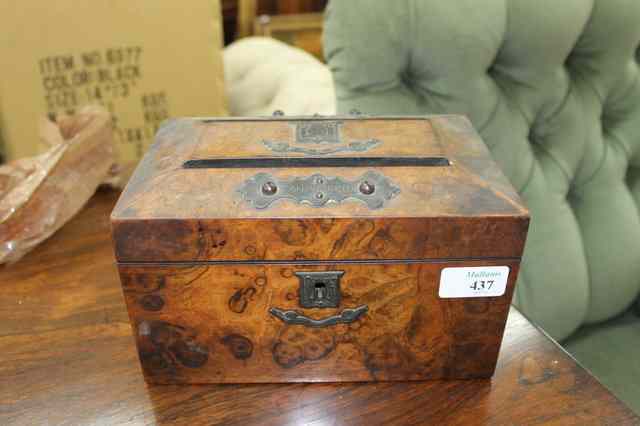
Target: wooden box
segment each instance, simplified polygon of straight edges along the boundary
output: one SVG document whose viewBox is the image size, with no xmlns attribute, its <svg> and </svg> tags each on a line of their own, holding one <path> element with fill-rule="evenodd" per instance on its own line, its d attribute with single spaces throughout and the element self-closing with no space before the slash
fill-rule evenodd
<svg viewBox="0 0 640 426">
<path fill-rule="evenodd" d="M 528 212 L 467 120 L 458 116 L 408 117 L 348 117 L 283 117 L 244 119 L 178 119 L 164 126 L 128 184 L 112 214 L 112 233 L 121 281 L 145 377 L 150 383 L 215 383 L 365 381 L 490 377 L 494 370 L 528 227 Z"/>
</svg>

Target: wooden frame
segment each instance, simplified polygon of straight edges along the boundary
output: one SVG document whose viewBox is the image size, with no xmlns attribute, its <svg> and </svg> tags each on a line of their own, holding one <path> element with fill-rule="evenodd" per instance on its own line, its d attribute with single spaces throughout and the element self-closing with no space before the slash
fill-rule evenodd
<svg viewBox="0 0 640 426">
<path fill-rule="evenodd" d="M 314 19 L 302 17 L 300 15 L 306 15 L 310 12 L 319 12 L 323 10 L 327 1 L 319 0 L 273 0 L 269 1 L 261 0 L 237 0 L 237 25 L 236 38 L 240 38 L 249 36 L 253 34 L 256 27 L 256 18 L 260 15 L 267 14 L 271 16 L 276 15 L 298 15 L 296 18 L 288 18 L 284 26 L 298 19 L 303 26 L 307 21 L 314 21 Z"/>
<path fill-rule="evenodd" d="M 252 35 L 252 27 L 256 17 L 257 11 L 257 0 L 238 0 L 238 12 L 237 27 L 236 38 L 240 38 L 245 37 Z"/>
<path fill-rule="evenodd" d="M 302 31 L 313 30 L 321 31 L 323 24 L 323 13 L 306 13 L 304 14 L 294 14 L 270 16 L 271 15 L 262 15 L 254 19 L 253 30 L 254 35 L 273 37 L 275 33 L 293 33 Z"/>
<path fill-rule="evenodd" d="M 300 14 L 278 15 L 274 16 L 264 15 L 258 16 L 254 21 L 253 31 L 254 35 L 259 36 L 271 37 L 304 50 L 313 55 L 323 62 L 322 34 L 323 22 L 323 13 L 306 13 Z"/>
</svg>

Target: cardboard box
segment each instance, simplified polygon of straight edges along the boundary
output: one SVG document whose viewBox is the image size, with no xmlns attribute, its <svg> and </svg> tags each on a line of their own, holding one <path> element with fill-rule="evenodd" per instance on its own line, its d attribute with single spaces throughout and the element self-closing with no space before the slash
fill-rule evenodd
<svg viewBox="0 0 640 426">
<path fill-rule="evenodd" d="M 222 25 L 219 0 L 191 0 L 187 3 L 170 0 L 57 0 L 53 2 L 38 0 L 22 0 L 3 4 L 0 20 L 3 35 L 0 39 L 0 130 L 5 160 L 34 155 L 44 150 L 39 141 L 37 120 L 42 116 L 54 116 L 60 112 L 70 113 L 89 103 L 103 104 L 114 116 L 116 148 L 119 163 L 132 167 L 150 144 L 160 123 L 170 116 L 226 116 L 222 59 Z"/>
</svg>

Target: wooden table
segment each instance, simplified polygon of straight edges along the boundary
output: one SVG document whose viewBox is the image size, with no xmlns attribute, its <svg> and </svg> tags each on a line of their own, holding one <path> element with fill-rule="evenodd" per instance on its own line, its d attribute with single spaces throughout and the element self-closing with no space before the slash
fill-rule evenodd
<svg viewBox="0 0 640 426">
<path fill-rule="evenodd" d="M 552 341 L 533 326 L 515 308 L 511 311 L 496 373 L 492 380 L 438 381 L 414 383 L 181 386 L 147 386 L 142 377 L 114 263 L 109 235 L 108 215 L 118 195 L 114 192 L 99 192 L 76 218 L 20 262 L 0 269 L 0 425 L 122 424 L 329 425 L 354 424 L 374 425 L 541 424 L 640 424 L 640 420 Z"/>
</svg>

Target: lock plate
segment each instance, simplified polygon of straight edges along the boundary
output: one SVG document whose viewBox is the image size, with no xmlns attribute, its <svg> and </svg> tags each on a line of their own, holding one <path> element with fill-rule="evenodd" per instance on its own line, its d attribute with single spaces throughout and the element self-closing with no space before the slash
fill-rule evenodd
<svg viewBox="0 0 640 426">
<path fill-rule="evenodd" d="M 299 302 L 301 307 L 306 308 L 338 308 L 341 299 L 340 290 L 340 278 L 344 275 L 344 271 L 322 271 L 320 272 L 294 272 L 300 281 L 299 294 Z"/>
</svg>

